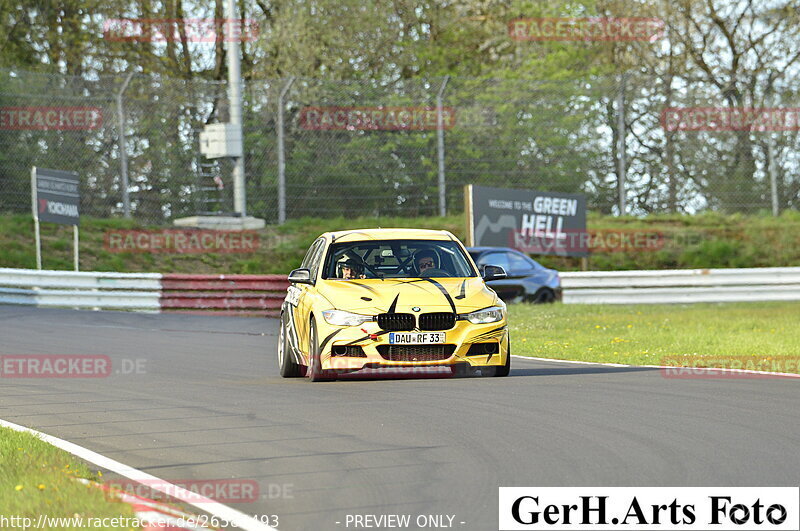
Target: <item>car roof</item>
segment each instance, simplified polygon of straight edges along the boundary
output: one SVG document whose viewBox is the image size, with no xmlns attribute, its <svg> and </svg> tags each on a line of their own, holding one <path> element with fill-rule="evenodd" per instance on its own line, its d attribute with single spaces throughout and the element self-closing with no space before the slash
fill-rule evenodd
<svg viewBox="0 0 800 531">
<path fill-rule="evenodd" d="M 378 228 L 374 229 L 359 229 L 324 233 L 322 236 L 330 239 L 336 242 L 344 242 L 378 240 L 408 239 L 419 240 L 433 240 L 448 241 L 457 239 L 448 231 L 440 230 L 397 228 Z"/>
<path fill-rule="evenodd" d="M 519 252 L 518 250 L 508 247 L 468 247 L 467 250 L 471 253 L 482 253 L 492 251 L 497 251 L 504 252 L 506 251 Z"/>
</svg>

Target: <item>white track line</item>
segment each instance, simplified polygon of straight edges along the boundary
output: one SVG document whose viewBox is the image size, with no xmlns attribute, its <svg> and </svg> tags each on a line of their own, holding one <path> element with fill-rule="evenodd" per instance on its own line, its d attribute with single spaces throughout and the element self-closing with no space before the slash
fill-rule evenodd
<svg viewBox="0 0 800 531">
<path fill-rule="evenodd" d="M 557 359 L 543 358 L 527 356 L 515 355 L 510 355 L 514 358 L 529 360 L 562 363 L 578 364 L 591 365 L 600 365 L 612 367 L 630 367 L 630 365 L 610 363 L 591 362 L 572 360 Z"/>
<path fill-rule="evenodd" d="M 6 427 L 16 431 L 30 433 L 53 445 L 95 465 L 147 486 L 151 489 L 161 492 L 228 522 L 234 526 L 247 531 L 278 531 L 273 528 L 244 513 L 215 501 L 162 480 L 156 477 L 85 448 L 65 440 L 19 425 L 0 419 L 0 426 Z"/>
<path fill-rule="evenodd" d="M 661 369 L 682 370 L 713 371 L 762 375 L 787 377 L 792 378 L 800 378 L 800 374 L 741 369 L 704 367 L 660 366 L 662 365 L 632 365 L 597 362 L 590 362 L 573 360 L 555 359 L 526 356 L 516 355 L 510 355 L 514 358 L 525 360 L 587 365 L 597 365 L 611 367 L 654 368 Z"/>
</svg>

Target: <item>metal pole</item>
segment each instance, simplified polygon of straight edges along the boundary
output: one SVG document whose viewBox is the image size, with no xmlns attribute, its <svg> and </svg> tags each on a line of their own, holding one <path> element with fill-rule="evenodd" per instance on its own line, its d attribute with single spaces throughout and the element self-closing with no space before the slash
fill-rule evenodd
<svg viewBox="0 0 800 531">
<path fill-rule="evenodd" d="M 446 215 L 446 190 L 445 167 L 444 129 L 443 118 L 443 94 L 449 80 L 450 76 L 446 75 L 438 92 L 437 97 L 437 138 L 438 172 L 439 204 L 439 215 L 443 217 Z"/>
<path fill-rule="evenodd" d="M 285 171 L 284 121 L 284 97 L 296 78 L 292 76 L 281 90 L 279 94 L 278 103 L 277 125 L 278 157 L 278 223 L 283 224 L 286 220 L 286 194 Z"/>
<path fill-rule="evenodd" d="M 74 271 L 79 271 L 79 232 L 78 225 L 73 225 L 73 234 L 74 256 Z"/>
<path fill-rule="evenodd" d="M 237 20 L 235 0 L 226 0 L 226 39 L 228 67 L 229 123 L 236 127 L 239 136 L 243 143 L 242 126 L 242 105 L 240 59 L 240 46 L 238 40 L 234 35 L 234 24 Z M 233 170 L 234 202 L 234 211 L 242 216 L 246 216 L 246 197 L 245 182 L 244 151 L 241 156 L 236 158 Z"/>
<path fill-rule="evenodd" d="M 774 158 L 773 138 L 771 136 L 767 140 L 767 154 L 770 178 L 772 211 L 774 217 L 778 217 L 780 213 L 777 185 L 777 170 Z"/>
<path fill-rule="evenodd" d="M 41 249 L 40 227 L 37 208 L 38 199 L 36 177 L 36 167 L 33 165 L 31 172 L 31 183 L 32 205 L 32 213 L 34 221 L 36 254 L 36 264 L 37 270 L 41 270 L 42 266 Z"/>
<path fill-rule="evenodd" d="M 130 205 L 129 188 L 128 167 L 125 126 L 125 120 L 122 101 L 122 97 L 133 75 L 133 70 L 127 74 L 120 91 L 116 94 L 117 118 L 118 117 L 120 161 L 121 167 L 122 193 L 124 218 L 131 218 Z"/>
<path fill-rule="evenodd" d="M 475 246 L 474 224 L 474 214 L 472 197 L 473 195 L 473 184 L 467 184 L 464 188 L 464 201 L 466 217 L 467 231 L 467 238 L 468 246 L 473 247 Z"/>
<path fill-rule="evenodd" d="M 36 258 L 36 264 L 37 270 L 42 270 L 41 242 L 40 233 L 40 226 L 38 218 L 34 218 L 35 232 Z"/>
<path fill-rule="evenodd" d="M 619 213 L 621 216 L 626 215 L 627 211 L 625 185 L 626 187 L 626 146 L 625 107 L 625 91 L 626 79 L 624 73 L 620 78 L 620 85 L 617 96 L 617 120 L 618 140 L 617 144 L 618 164 L 618 175 Z"/>
</svg>

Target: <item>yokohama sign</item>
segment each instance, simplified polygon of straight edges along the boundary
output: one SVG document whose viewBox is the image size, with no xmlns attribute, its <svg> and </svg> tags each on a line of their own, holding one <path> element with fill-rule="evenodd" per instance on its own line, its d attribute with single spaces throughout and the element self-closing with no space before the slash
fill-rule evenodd
<svg viewBox="0 0 800 531">
<path fill-rule="evenodd" d="M 78 174 L 64 171 L 40 168 L 35 168 L 32 177 L 32 191 L 34 199 L 34 216 L 41 222 L 49 222 L 70 225 L 79 225 L 79 209 L 80 199 Z"/>
</svg>

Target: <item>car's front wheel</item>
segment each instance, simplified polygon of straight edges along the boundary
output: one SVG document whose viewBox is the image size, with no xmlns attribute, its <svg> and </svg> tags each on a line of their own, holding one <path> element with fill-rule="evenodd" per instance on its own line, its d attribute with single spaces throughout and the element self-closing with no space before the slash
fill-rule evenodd
<svg viewBox="0 0 800 531">
<path fill-rule="evenodd" d="M 540 288 L 534 295 L 527 298 L 527 302 L 530 302 L 536 304 L 547 304 L 555 302 L 556 298 L 555 294 L 552 289 L 546 288 Z"/>
<path fill-rule="evenodd" d="M 288 335 L 283 317 L 281 317 L 279 328 L 278 347 L 278 359 L 280 375 L 285 378 L 292 378 L 301 376 L 301 367 L 295 362 L 294 358 L 291 354 L 288 339 Z"/>
<path fill-rule="evenodd" d="M 309 360 L 306 375 L 311 382 L 317 382 L 330 377 L 322 370 L 321 363 L 321 355 L 319 348 L 317 329 L 313 316 L 310 321 L 309 332 Z"/>
<path fill-rule="evenodd" d="M 501 366 L 497 366 L 483 367 L 481 370 L 481 376 L 500 377 L 504 377 L 509 375 L 510 371 L 511 360 L 510 347 L 510 340 L 507 351 L 507 358 L 505 364 Z"/>
</svg>

